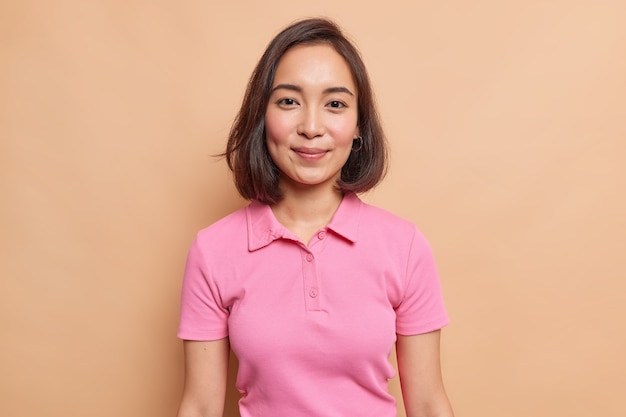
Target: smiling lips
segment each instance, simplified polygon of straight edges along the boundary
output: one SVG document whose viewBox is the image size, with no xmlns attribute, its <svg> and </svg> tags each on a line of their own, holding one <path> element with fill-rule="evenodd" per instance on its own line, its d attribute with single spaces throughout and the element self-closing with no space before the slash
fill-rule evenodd
<svg viewBox="0 0 626 417">
<path fill-rule="evenodd" d="M 320 159 L 325 156 L 328 151 L 323 149 L 315 148 L 294 148 L 293 151 L 302 158 L 309 161 L 315 161 Z"/>
</svg>

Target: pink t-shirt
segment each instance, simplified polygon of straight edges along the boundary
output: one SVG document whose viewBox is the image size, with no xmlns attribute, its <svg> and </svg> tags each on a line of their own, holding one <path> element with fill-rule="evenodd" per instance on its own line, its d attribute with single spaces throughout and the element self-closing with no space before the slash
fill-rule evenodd
<svg viewBox="0 0 626 417">
<path fill-rule="evenodd" d="M 236 385 L 242 396 L 239 403 L 241 417 L 396 417 L 396 401 L 388 392 L 388 380 L 396 374 L 389 360 L 397 334 L 408 335 L 424 333 L 441 328 L 448 323 L 432 253 L 427 242 L 414 225 L 381 209 L 365 204 L 355 194 L 347 194 L 331 221 L 306 246 L 276 220 L 269 206 L 256 202 L 231 214 L 199 232 L 190 249 L 183 282 L 179 338 L 187 340 L 215 340 L 229 336 L 232 350 L 240 361 Z"/>
</svg>

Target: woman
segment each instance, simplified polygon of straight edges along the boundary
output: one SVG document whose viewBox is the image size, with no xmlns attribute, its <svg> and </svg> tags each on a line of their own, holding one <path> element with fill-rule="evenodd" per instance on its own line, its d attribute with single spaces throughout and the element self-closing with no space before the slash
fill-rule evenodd
<svg viewBox="0 0 626 417">
<path fill-rule="evenodd" d="M 385 140 L 375 107 L 367 72 L 357 51 L 334 23 L 323 19 L 305 19 L 286 28 L 272 40 L 253 73 L 239 113 L 231 131 L 225 155 L 240 194 L 252 203 L 199 232 L 189 252 L 183 285 L 179 337 L 185 341 L 185 386 L 178 417 L 222 416 L 230 347 L 240 361 L 236 388 L 243 394 L 239 404 L 242 417 L 315 417 L 320 416 L 391 417 L 397 414 L 395 399 L 387 391 L 387 382 L 395 373 L 388 359 L 395 343 L 404 402 L 408 416 L 453 416 L 441 379 L 439 352 L 439 329 L 448 323 L 433 259 L 428 244 L 412 224 L 378 208 L 366 205 L 355 195 L 374 187 L 384 177 L 387 157 Z"/>
</svg>

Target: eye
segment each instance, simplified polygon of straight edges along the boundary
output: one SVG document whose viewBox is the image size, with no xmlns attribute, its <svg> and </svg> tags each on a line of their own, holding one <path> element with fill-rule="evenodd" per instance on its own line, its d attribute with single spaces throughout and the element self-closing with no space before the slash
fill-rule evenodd
<svg viewBox="0 0 626 417">
<path fill-rule="evenodd" d="M 283 106 L 293 106 L 297 104 L 296 100 L 291 98 L 283 98 L 277 101 L 277 103 L 278 105 Z"/>
<path fill-rule="evenodd" d="M 340 101 L 334 100 L 328 103 L 328 105 L 329 107 L 338 109 L 346 107 L 345 103 L 344 103 Z"/>
</svg>

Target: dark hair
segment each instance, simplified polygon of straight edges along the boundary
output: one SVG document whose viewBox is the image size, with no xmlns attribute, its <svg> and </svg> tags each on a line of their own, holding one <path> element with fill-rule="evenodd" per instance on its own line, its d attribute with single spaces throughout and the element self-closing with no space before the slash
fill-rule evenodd
<svg viewBox="0 0 626 417">
<path fill-rule="evenodd" d="M 279 171 L 270 156 L 266 144 L 265 115 L 276 70 L 280 59 L 287 51 L 297 45 L 310 44 L 327 44 L 333 47 L 346 61 L 349 66 L 357 88 L 358 106 L 358 126 L 362 141 L 361 146 L 351 152 L 341 172 L 341 176 L 337 183 L 338 188 L 344 192 L 364 192 L 369 190 L 381 181 L 387 171 L 387 151 L 386 140 L 375 105 L 370 81 L 365 66 L 357 49 L 344 35 L 336 24 L 329 20 L 320 18 L 313 18 L 296 22 L 283 30 L 270 42 L 252 74 L 240 109 L 229 134 L 226 150 L 223 154 L 234 176 L 234 182 L 240 194 L 247 199 L 256 199 L 267 204 L 274 204 L 284 197 L 278 185 Z"/>
</svg>

